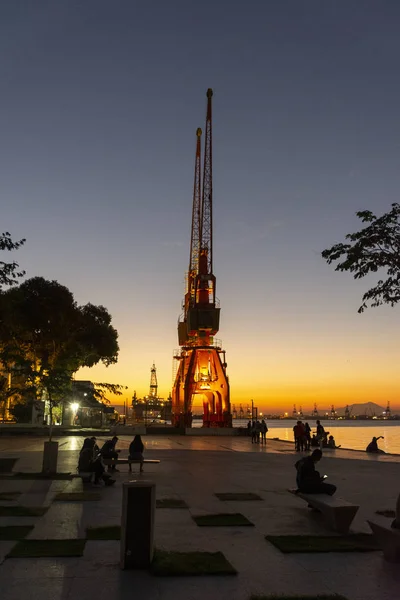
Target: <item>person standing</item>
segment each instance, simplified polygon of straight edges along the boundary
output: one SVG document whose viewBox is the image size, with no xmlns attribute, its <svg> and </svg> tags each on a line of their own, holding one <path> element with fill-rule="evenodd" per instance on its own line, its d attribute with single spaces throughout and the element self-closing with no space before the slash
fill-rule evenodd
<svg viewBox="0 0 400 600">
<path fill-rule="evenodd" d="M 322 449 L 326 435 L 325 430 L 321 423 L 320 424 L 320 420 L 317 420 L 316 423 L 317 427 L 316 432 L 316 437 L 321 450 Z"/>
<path fill-rule="evenodd" d="M 309 450 L 310 450 L 311 444 L 311 430 L 310 426 L 308 422 L 307 421 L 304 425 L 305 431 L 305 437 L 306 443 L 305 441 L 306 448 L 304 449 Z"/>
<path fill-rule="evenodd" d="M 261 428 L 261 424 L 259 420 L 257 418 L 256 425 L 256 443 L 260 443 Z"/>
<path fill-rule="evenodd" d="M 251 438 L 252 444 L 257 442 L 256 421 L 255 423 L 254 419 L 252 422 L 251 431 Z"/>
<path fill-rule="evenodd" d="M 264 419 L 262 419 L 261 424 L 261 443 L 267 444 L 266 443 L 266 433 L 268 432 L 268 428 L 266 423 Z"/>
<path fill-rule="evenodd" d="M 293 429 L 294 432 L 295 446 L 296 451 L 301 451 L 304 449 L 305 439 L 305 429 L 301 421 L 297 421 L 297 422 Z"/>
</svg>

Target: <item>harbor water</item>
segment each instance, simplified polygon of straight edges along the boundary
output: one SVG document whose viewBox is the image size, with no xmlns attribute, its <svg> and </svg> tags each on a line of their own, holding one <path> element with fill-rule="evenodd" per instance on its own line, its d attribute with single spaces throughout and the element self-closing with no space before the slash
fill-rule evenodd
<svg viewBox="0 0 400 600">
<path fill-rule="evenodd" d="M 384 436 L 378 442 L 379 447 L 387 453 L 400 454 L 400 420 L 394 420 L 390 421 L 386 420 L 325 420 L 321 418 L 321 423 L 328 432 L 335 437 L 336 444 L 349 449 L 364 450 L 373 437 Z M 268 426 L 267 438 L 277 438 L 288 441 L 294 441 L 293 428 L 297 421 L 288 419 L 280 420 L 274 420 L 266 421 Z M 233 427 L 247 427 L 248 420 L 233 419 Z M 313 433 L 316 431 L 316 423 L 314 419 L 308 421 Z M 203 425 L 201 421 L 193 420 L 193 426 L 195 427 Z"/>
</svg>

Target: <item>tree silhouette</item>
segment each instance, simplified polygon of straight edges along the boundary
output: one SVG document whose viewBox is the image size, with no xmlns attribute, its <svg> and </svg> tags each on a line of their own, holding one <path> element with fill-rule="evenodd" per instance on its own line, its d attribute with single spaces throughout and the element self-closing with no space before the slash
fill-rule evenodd
<svg viewBox="0 0 400 600">
<path fill-rule="evenodd" d="M 345 258 L 335 266 L 335 271 L 347 271 L 353 273 L 354 279 L 360 279 L 371 273 L 376 273 L 380 270 L 386 271 L 386 278 L 378 281 L 376 285 L 367 291 L 362 298 L 362 304 L 358 310 L 360 314 L 367 308 L 369 303 L 372 308 L 385 304 L 393 306 L 400 300 L 400 207 L 399 203 L 393 203 L 391 210 L 380 217 L 378 217 L 368 210 L 356 212 L 356 216 L 369 225 L 356 233 L 347 234 L 345 238 L 351 243 L 339 243 L 322 252 L 322 257 L 330 264 Z"/>
</svg>

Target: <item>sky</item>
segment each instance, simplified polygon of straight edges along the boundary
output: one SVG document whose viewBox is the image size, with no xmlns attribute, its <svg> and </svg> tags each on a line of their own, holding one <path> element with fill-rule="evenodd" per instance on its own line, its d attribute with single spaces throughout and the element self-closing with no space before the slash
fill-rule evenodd
<svg viewBox="0 0 400 600">
<path fill-rule="evenodd" d="M 214 266 L 221 309 L 220 338 L 226 351 L 232 404 L 245 406 L 253 399 L 260 411 L 291 411 L 294 403 L 307 408 L 371 401 L 400 408 L 398 308 L 380 307 L 358 314 L 362 294 L 375 283 L 373 277 L 355 282 L 350 274 L 337 273 L 321 257 L 321 252 L 362 226 L 354 212 L 367 208 L 380 215 L 399 199 L 400 175 L 400 37 L 398 33 L 400 6 L 398 0 L 302 0 L 167 0 L 4 0 L 0 4 L 0 176 L 1 230 L 28 241 L 14 256 L 29 277 L 40 275 L 67 285 L 80 305 L 89 302 L 106 306 L 119 333 L 120 353 L 117 365 L 81 370 L 77 378 L 128 385 L 122 400 L 149 393 L 151 365 L 156 364 L 160 396 L 167 397 L 172 388 L 172 354 L 178 347 L 177 331 L 189 255 L 196 127 L 205 127 L 206 88 L 213 87 Z"/>
</svg>

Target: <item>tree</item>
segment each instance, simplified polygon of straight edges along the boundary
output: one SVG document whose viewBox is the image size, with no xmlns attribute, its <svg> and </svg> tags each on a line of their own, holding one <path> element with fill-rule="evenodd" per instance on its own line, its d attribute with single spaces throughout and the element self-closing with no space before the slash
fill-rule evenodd
<svg viewBox="0 0 400 600">
<path fill-rule="evenodd" d="M 356 216 L 369 225 L 356 233 L 347 234 L 345 239 L 351 243 L 339 243 L 322 252 L 322 257 L 330 264 L 344 257 L 344 260 L 336 265 L 335 271 L 348 271 L 354 274 L 354 279 L 360 279 L 371 273 L 376 273 L 381 269 L 386 271 L 386 278 L 378 281 L 376 285 L 366 292 L 362 298 L 363 302 L 357 312 L 362 313 L 367 307 L 369 301 L 372 308 L 385 304 L 393 306 L 400 300 L 400 207 L 399 203 L 393 203 L 390 211 L 379 218 L 368 210 L 356 212 Z"/>
<path fill-rule="evenodd" d="M 37 399 L 46 398 L 49 404 L 50 430 L 50 442 L 52 433 L 52 409 L 70 392 L 72 375 L 82 366 L 90 367 L 100 362 L 107 366 L 118 361 L 118 334 L 111 324 L 111 317 L 106 308 L 90 304 L 78 306 L 71 292 L 56 281 L 48 281 L 40 277 L 35 277 L 2 293 L 0 299 L 0 360 L 7 369 L 23 375 L 26 389 L 33 391 Z"/>
<path fill-rule="evenodd" d="M 25 274 L 25 271 L 16 271 L 19 267 L 18 263 L 14 262 L 8 263 L 0 260 L 0 289 L 4 286 L 9 286 L 17 284 L 17 279 Z M 12 251 L 17 249 L 24 244 L 26 240 L 22 239 L 17 242 L 13 241 L 9 232 L 3 232 L 0 236 L 0 250 Z"/>
</svg>

